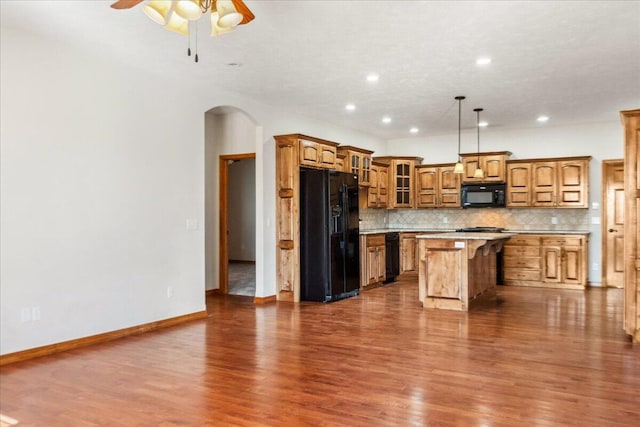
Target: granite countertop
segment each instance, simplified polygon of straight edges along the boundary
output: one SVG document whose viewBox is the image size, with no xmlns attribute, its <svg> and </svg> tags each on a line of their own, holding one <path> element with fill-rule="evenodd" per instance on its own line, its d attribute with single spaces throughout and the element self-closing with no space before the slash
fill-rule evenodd
<svg viewBox="0 0 640 427">
<path fill-rule="evenodd" d="M 420 234 L 416 237 L 419 239 L 436 239 L 459 240 L 496 240 L 507 239 L 518 234 L 514 233 L 505 232 L 499 233 L 473 232 L 448 232 L 446 233 L 424 234 Z"/>
<path fill-rule="evenodd" d="M 407 233 L 446 233 L 455 232 L 455 229 L 447 228 L 449 229 L 441 229 L 426 227 L 419 228 L 413 227 L 409 227 L 405 228 L 391 228 L 369 229 L 361 229 L 359 233 L 362 235 L 388 233 L 392 232 Z M 558 234 L 581 235 L 589 235 L 591 231 L 581 230 L 531 230 L 507 229 L 503 233 L 528 234 Z"/>
</svg>

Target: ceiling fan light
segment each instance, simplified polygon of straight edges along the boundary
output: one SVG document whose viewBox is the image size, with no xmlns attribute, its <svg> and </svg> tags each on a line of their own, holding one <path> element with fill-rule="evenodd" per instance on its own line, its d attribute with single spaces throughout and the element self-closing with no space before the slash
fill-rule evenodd
<svg viewBox="0 0 640 427">
<path fill-rule="evenodd" d="M 143 5 L 142 9 L 147 16 L 152 20 L 157 23 L 161 25 L 166 25 L 167 16 L 171 7 L 171 0 L 151 0 Z"/>
<path fill-rule="evenodd" d="M 232 1 L 228 0 L 219 0 L 216 4 L 217 12 L 219 16 L 218 21 L 217 20 L 219 26 L 225 28 L 235 27 L 243 21 L 244 17 L 242 14 L 237 11 Z"/>
<path fill-rule="evenodd" d="M 195 20 L 199 19 L 202 15 L 202 11 L 200 7 L 200 3 L 199 0 L 179 0 L 174 2 L 174 11 L 183 18 L 187 20 Z"/>
<path fill-rule="evenodd" d="M 185 19 L 179 15 L 174 11 L 174 13 L 171 13 L 169 20 L 165 27 L 166 29 L 185 35 L 189 35 L 189 20 Z"/>
<path fill-rule="evenodd" d="M 210 35 L 213 36 L 218 36 L 218 35 L 234 31 L 236 29 L 233 27 L 225 28 L 220 26 L 218 23 L 219 21 L 219 17 L 218 12 L 212 12 L 211 15 L 211 31 Z"/>
</svg>

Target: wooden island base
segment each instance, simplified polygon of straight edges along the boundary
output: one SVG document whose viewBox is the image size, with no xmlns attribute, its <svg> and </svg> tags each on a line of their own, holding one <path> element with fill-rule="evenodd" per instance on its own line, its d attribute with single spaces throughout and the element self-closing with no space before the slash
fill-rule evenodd
<svg viewBox="0 0 640 427">
<path fill-rule="evenodd" d="M 467 311 L 472 304 L 488 298 L 495 297 L 496 275 L 496 253 L 500 251 L 505 241 L 515 234 L 508 233 L 449 233 L 418 235 L 419 267 L 419 298 L 425 308 L 431 308 Z"/>
</svg>

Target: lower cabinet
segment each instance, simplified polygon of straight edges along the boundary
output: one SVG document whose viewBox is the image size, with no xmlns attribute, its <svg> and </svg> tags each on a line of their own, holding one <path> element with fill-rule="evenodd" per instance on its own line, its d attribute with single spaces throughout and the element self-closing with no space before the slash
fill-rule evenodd
<svg viewBox="0 0 640 427">
<path fill-rule="evenodd" d="M 418 264 L 417 233 L 400 233 L 400 274 L 408 272 L 413 272 L 417 273 L 418 269 Z"/>
<path fill-rule="evenodd" d="M 368 235 L 362 235 L 360 243 L 361 251 L 361 288 L 378 284 L 384 282 L 386 275 L 386 261 L 385 238 L 385 234 L 370 234 Z"/>
<path fill-rule="evenodd" d="M 531 234 L 513 237 L 505 243 L 503 260 L 504 266 L 504 285 L 532 286 L 573 289 L 584 289 L 587 283 L 588 235 L 555 235 Z"/>
</svg>

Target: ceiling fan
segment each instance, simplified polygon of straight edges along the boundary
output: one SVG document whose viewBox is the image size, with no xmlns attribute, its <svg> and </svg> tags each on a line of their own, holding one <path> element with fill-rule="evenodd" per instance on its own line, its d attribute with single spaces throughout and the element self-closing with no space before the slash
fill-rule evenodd
<svg viewBox="0 0 640 427">
<path fill-rule="evenodd" d="M 153 20 L 171 30 L 188 36 L 188 21 L 196 21 L 209 11 L 211 13 L 212 31 L 211 36 L 232 31 L 235 26 L 247 24 L 256 17 L 242 0 L 148 0 L 142 7 L 144 12 Z M 145 0 L 118 0 L 110 6 L 115 9 L 130 9 Z"/>
<path fill-rule="evenodd" d="M 209 11 L 211 23 L 211 37 L 233 31 L 237 25 L 243 25 L 252 21 L 255 17 L 251 11 L 242 0 L 148 0 L 143 4 L 142 9 L 149 18 L 169 30 L 189 36 L 190 22 L 197 21 Z M 110 6 L 114 9 L 129 9 L 143 2 L 145 0 L 118 0 Z M 197 31 L 196 33 L 196 49 L 195 62 L 198 62 L 197 47 Z M 187 53 L 191 56 L 191 50 L 189 46 Z"/>
</svg>

